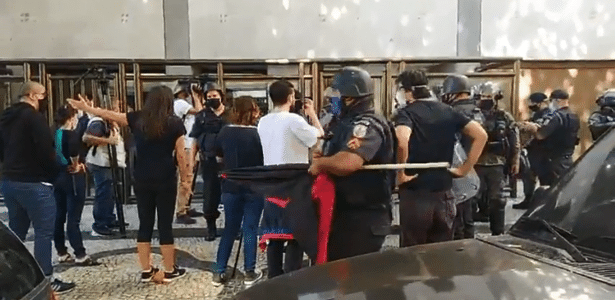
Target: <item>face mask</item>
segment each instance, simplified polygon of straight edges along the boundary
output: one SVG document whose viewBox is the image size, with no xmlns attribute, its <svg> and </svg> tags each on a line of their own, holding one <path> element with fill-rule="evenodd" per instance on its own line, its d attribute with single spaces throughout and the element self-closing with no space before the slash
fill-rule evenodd
<svg viewBox="0 0 615 300">
<path fill-rule="evenodd" d="M 337 116 L 340 115 L 342 106 L 342 102 L 340 97 L 331 97 L 330 100 L 331 105 L 330 107 L 330 111 L 332 114 Z"/>
<path fill-rule="evenodd" d="M 478 106 L 483 110 L 490 110 L 494 108 L 495 104 L 494 100 L 492 99 L 486 99 L 484 100 L 480 100 Z"/>
<path fill-rule="evenodd" d="M 206 100 L 206 106 L 211 108 L 215 110 L 219 108 L 221 105 L 221 99 L 217 98 L 211 98 Z"/>
<path fill-rule="evenodd" d="M 537 105 L 531 105 L 533 106 L 529 106 L 529 109 L 534 112 L 536 112 L 540 110 L 540 107 Z"/>
<path fill-rule="evenodd" d="M 341 110 L 340 115 L 343 115 L 341 116 L 348 114 L 349 110 L 350 111 L 352 104 L 348 105 L 344 99 L 341 99 L 340 103 L 341 105 Z"/>
<path fill-rule="evenodd" d="M 398 104 L 399 105 L 403 105 L 404 107 L 407 101 L 405 95 L 405 91 L 403 88 L 399 88 L 396 93 L 395 98 L 395 99 Z"/>
<path fill-rule="evenodd" d="M 559 109 L 559 105 L 556 100 L 552 100 L 549 104 L 549 108 L 552 110 L 556 110 Z"/>
</svg>

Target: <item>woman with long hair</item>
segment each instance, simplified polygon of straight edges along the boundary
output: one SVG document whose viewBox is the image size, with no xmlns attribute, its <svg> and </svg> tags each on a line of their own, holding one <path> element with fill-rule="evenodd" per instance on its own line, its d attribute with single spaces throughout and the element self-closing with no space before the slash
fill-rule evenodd
<svg viewBox="0 0 615 300">
<path fill-rule="evenodd" d="M 128 126 L 133 133 L 136 146 L 136 159 L 134 167 L 134 188 L 136 196 L 139 220 L 139 228 L 137 240 L 137 247 L 139 259 L 142 269 L 141 282 L 150 282 L 159 270 L 151 265 L 151 241 L 155 219 L 157 212 L 160 247 L 163 258 L 164 276 L 162 281 L 169 282 L 184 275 L 186 270 L 178 267 L 175 263 L 175 251 L 172 227 L 177 192 L 175 152 L 177 156 L 177 166 L 179 166 L 181 182 L 179 193 L 191 194 L 191 184 L 187 167 L 187 159 L 185 155 L 184 136 L 186 132 L 182 122 L 173 112 L 173 95 L 170 88 L 163 86 L 156 86 L 150 90 L 141 111 L 122 113 L 87 106 L 84 101 L 80 101 L 69 99 L 69 103 L 76 108 L 111 121 L 117 122 L 121 126 Z"/>
<path fill-rule="evenodd" d="M 56 111 L 55 118 L 56 129 L 54 135 L 54 144 L 56 151 L 56 161 L 59 168 L 59 173 L 54 183 L 54 195 L 56 203 L 56 215 L 54 237 L 54 242 L 60 264 L 61 263 L 74 261 L 77 265 L 89 266 L 96 263 L 86 254 L 80 229 L 80 223 L 85 201 L 85 166 L 78 161 L 81 148 L 80 136 L 74 131 L 77 124 L 77 111 L 69 105 L 63 105 Z M 65 244 L 66 237 L 67 237 L 76 257 L 71 256 Z"/>
<path fill-rule="evenodd" d="M 256 264 L 257 236 L 258 223 L 264 206 L 264 200 L 262 196 L 254 194 L 248 189 L 223 180 L 221 187 L 225 216 L 225 228 L 222 234 L 217 254 L 216 269 L 212 280 L 213 285 L 218 286 L 225 283 L 227 279 L 226 274 L 227 263 L 236 237 L 243 222 L 244 253 L 244 266 L 245 276 L 244 283 L 248 286 L 262 278 L 262 273 L 255 269 Z M 255 125 L 260 113 L 254 98 L 247 96 L 237 98 L 231 110 L 231 124 L 222 128 L 217 136 L 216 145 L 217 154 L 222 157 L 225 170 L 244 167 L 263 166 L 263 154 L 260 139 Z"/>
</svg>

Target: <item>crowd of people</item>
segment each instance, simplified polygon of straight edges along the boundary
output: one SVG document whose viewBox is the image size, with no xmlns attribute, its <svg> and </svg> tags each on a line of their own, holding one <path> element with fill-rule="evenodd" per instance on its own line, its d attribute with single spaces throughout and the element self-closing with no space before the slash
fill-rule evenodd
<svg viewBox="0 0 615 300">
<path fill-rule="evenodd" d="M 526 199 L 514 208 L 531 207 L 537 178 L 541 185 L 551 185 L 570 167 L 580 124 L 579 118 L 569 108 L 569 96 L 564 90 L 554 90 L 550 96 L 536 92 L 528 98 L 531 120 L 518 122 L 497 104 L 504 97 L 498 86 L 490 81 L 472 87 L 468 78 L 462 75 L 449 75 L 437 94 L 430 88 L 427 74 L 420 70 L 403 71 L 396 78 L 395 111 L 390 122 L 374 109 L 374 85 L 368 71 L 355 67 L 345 67 L 334 76 L 332 84 L 325 92 L 325 107 L 317 114 L 312 100 L 297 101 L 295 87 L 287 80 L 278 80 L 269 85 L 268 92 L 274 108 L 263 117 L 255 99 L 246 95 L 228 102 L 222 87 L 208 82 L 204 87 L 179 82 L 173 90 L 165 86 L 156 86 L 148 92 L 142 110 L 125 113 L 120 112 L 117 102 L 109 109 L 97 108 L 89 95 L 80 96 L 57 109 L 54 130 L 50 131 L 45 118 L 38 112 L 39 102 L 46 97 L 45 87 L 35 82 L 26 82 L 20 92 L 20 101 L 4 111 L 0 119 L 0 154 L 3 164 L 1 189 L 9 212 L 9 226 L 23 241 L 32 222 L 35 234 L 34 256 L 57 293 L 71 290 L 75 285 L 53 277 L 51 246 L 53 240 L 60 261 L 89 266 L 98 264 L 86 254 L 79 226 L 85 201 L 86 171 L 93 177 L 95 188 L 93 234 L 112 235 L 121 224 L 113 212 L 114 157 L 119 168 L 126 168 L 126 156 L 133 157 L 132 176 L 138 211 L 139 228 L 136 240 L 142 282 L 169 282 L 183 276 L 187 271 L 176 264 L 173 223 L 194 224 L 196 217 L 204 216 L 207 226 L 206 241 L 214 241 L 218 235 L 216 220 L 220 217 L 219 204 L 224 205 L 225 223 L 218 248 L 212 284 L 218 286 L 228 282 L 227 267 L 236 236 L 242 236 L 244 245 L 244 283 L 249 286 L 262 278 L 262 272 L 255 267 L 259 239 L 267 242 L 267 277 L 271 278 L 303 268 L 306 250 L 294 237 L 283 208 L 286 204 L 219 176 L 221 171 L 252 167 L 305 164 L 313 176 L 326 175 L 335 185 L 335 201 L 327 254 L 328 261 L 379 251 L 390 229 L 392 220 L 392 192 L 399 190 L 400 243 L 401 247 L 474 237 L 474 221 L 489 221 L 492 235 L 504 234 L 506 198 L 502 194 L 502 185 L 511 174 L 523 180 Z M 600 111 L 589 118 L 595 138 L 614 125 L 615 94 L 610 91 L 599 98 Z M 365 167 L 370 165 L 452 163 L 457 155 L 464 158 L 450 167 L 381 169 Z M 203 179 L 203 214 L 191 208 L 195 176 L 199 168 Z M 151 243 L 156 218 L 163 264 L 160 269 L 152 264 Z M 119 129 L 124 126 L 130 129 L 133 150 L 126 149 Z M 65 245 L 66 235 L 73 250 L 74 258 Z M 474 185 L 462 180 L 477 177 Z"/>
</svg>

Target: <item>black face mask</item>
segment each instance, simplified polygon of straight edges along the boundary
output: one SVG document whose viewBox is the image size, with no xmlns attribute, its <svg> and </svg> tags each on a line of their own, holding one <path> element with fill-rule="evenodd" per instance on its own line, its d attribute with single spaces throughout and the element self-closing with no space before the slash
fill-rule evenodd
<svg viewBox="0 0 615 300">
<path fill-rule="evenodd" d="M 211 98 L 206 100 L 206 106 L 211 108 L 215 110 L 219 108 L 221 105 L 221 99 L 219 98 Z"/>
<path fill-rule="evenodd" d="M 478 104 L 479 108 L 480 108 L 483 110 L 490 110 L 494 108 L 495 106 L 495 101 L 492 99 L 486 99 L 484 100 L 480 100 Z"/>
<path fill-rule="evenodd" d="M 537 106 L 532 105 L 534 106 L 529 106 L 529 109 L 534 112 L 536 112 L 540 110 L 540 106 L 535 105 Z"/>
</svg>

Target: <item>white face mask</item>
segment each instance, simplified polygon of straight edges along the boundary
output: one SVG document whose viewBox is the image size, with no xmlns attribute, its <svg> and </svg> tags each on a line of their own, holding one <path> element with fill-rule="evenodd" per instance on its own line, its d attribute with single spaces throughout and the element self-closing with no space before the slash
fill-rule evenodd
<svg viewBox="0 0 615 300">
<path fill-rule="evenodd" d="M 403 88 L 399 88 L 396 93 L 395 98 L 398 108 L 405 107 L 407 102 L 405 95 L 405 91 Z"/>
<path fill-rule="evenodd" d="M 553 100 L 549 103 L 549 107 L 551 110 L 555 110 L 559 109 L 559 103 L 558 105 L 557 100 Z"/>
</svg>

